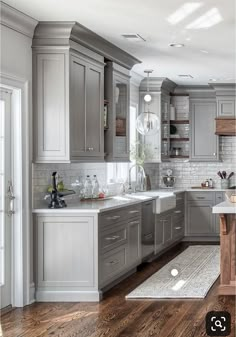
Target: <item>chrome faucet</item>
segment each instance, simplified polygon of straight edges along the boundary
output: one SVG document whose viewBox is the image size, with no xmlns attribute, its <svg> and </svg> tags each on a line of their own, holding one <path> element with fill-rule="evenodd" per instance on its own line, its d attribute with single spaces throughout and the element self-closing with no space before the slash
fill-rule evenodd
<svg viewBox="0 0 236 337">
<path fill-rule="evenodd" d="M 139 183 L 139 189 L 135 189 L 137 188 L 135 187 L 134 191 L 146 191 L 147 189 L 147 183 L 146 174 L 144 169 L 142 165 L 138 164 L 135 164 L 131 166 L 129 170 L 129 180 L 128 182 L 129 188 L 128 190 L 130 194 L 132 191 L 131 174 L 132 169 L 135 167 L 139 168 L 140 170 L 141 175 Z"/>
</svg>

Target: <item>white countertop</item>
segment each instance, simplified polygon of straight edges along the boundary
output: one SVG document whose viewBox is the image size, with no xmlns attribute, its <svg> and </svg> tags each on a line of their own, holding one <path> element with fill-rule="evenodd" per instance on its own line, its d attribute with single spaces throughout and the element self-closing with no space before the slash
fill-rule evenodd
<svg viewBox="0 0 236 337">
<path fill-rule="evenodd" d="M 151 200 L 157 197 L 158 193 L 160 198 L 161 197 L 188 191 L 204 191 L 202 192 L 209 191 L 226 191 L 221 189 L 208 189 L 210 190 L 202 189 L 190 189 L 163 188 L 159 189 L 145 192 L 139 192 L 131 194 L 127 194 L 120 196 L 114 196 L 109 199 L 105 200 L 93 201 L 74 201 L 66 200 L 67 206 L 66 208 L 52 209 L 48 208 L 48 202 L 43 200 L 37 203 L 32 211 L 33 213 L 42 214 L 46 214 L 82 213 L 97 213 L 122 207 L 141 203 L 141 202 Z"/>
<path fill-rule="evenodd" d="M 225 201 L 213 207 L 213 213 L 220 214 L 236 214 L 236 203 L 233 203 L 229 201 Z"/>
</svg>

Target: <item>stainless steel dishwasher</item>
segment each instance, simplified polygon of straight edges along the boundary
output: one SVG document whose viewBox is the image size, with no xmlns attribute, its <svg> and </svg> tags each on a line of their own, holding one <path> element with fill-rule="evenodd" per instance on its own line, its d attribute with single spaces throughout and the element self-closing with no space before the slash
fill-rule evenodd
<svg viewBox="0 0 236 337">
<path fill-rule="evenodd" d="M 153 206 L 154 200 L 150 200 L 142 203 L 142 237 L 141 235 L 142 241 L 142 259 L 143 259 L 150 255 L 154 252 L 155 222 L 155 215 L 153 211 Z"/>
</svg>

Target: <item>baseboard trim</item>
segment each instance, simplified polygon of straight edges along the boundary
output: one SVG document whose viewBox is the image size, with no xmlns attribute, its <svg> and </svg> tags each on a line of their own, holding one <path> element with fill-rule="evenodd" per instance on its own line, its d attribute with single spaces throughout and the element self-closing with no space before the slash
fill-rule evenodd
<svg viewBox="0 0 236 337">
<path fill-rule="evenodd" d="M 29 304 L 31 304 L 35 302 L 35 286 L 34 282 L 30 284 L 29 295 Z"/>
<path fill-rule="evenodd" d="M 52 291 L 46 290 L 37 290 L 36 293 L 36 302 L 99 302 L 101 297 L 101 293 L 98 291 L 56 291 L 50 290 Z"/>
</svg>

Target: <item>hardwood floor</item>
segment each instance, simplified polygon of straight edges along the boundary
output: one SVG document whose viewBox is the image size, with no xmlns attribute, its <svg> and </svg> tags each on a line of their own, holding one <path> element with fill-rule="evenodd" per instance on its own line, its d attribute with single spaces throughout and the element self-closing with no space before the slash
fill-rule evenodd
<svg viewBox="0 0 236 337">
<path fill-rule="evenodd" d="M 105 294 L 104 299 L 100 304 L 96 303 L 36 303 L 21 309 L 15 309 L 8 313 L 2 316 L 2 323 L 3 337 L 44 337 L 48 336 L 61 337 L 161 337 L 196 337 L 207 336 L 205 330 L 205 316 L 208 311 L 216 310 L 230 311 L 232 319 L 232 331 L 230 337 L 235 337 L 235 296 L 217 296 L 217 291 L 218 281 L 213 287 L 206 298 L 203 300 L 133 300 L 125 301 L 125 295 L 127 294 L 178 254 L 187 246 L 182 244 L 150 264 L 146 264 L 141 266 L 138 271 Z"/>
</svg>

